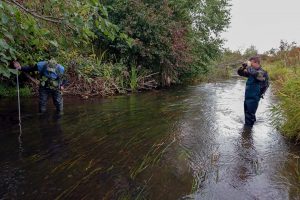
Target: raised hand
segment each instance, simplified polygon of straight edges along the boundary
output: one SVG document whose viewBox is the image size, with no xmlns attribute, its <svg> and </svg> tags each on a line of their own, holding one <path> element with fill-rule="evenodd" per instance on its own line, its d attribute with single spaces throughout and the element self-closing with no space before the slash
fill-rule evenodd
<svg viewBox="0 0 300 200">
<path fill-rule="evenodd" d="M 18 70 L 22 69 L 21 68 L 21 66 L 19 62 L 17 61 L 13 61 L 13 66 Z"/>
</svg>

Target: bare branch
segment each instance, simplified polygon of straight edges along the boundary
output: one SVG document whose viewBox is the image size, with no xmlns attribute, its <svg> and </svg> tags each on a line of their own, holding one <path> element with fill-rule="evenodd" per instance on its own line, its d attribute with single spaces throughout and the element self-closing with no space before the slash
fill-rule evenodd
<svg viewBox="0 0 300 200">
<path fill-rule="evenodd" d="M 50 22 L 54 23 L 58 23 L 58 24 L 62 23 L 62 19 L 53 17 L 45 16 L 40 15 L 36 13 L 31 10 L 28 9 L 18 2 L 14 0 L 3 0 L 10 4 L 12 4 L 16 6 L 22 10 L 23 11 L 33 16 L 34 17 Z"/>
</svg>

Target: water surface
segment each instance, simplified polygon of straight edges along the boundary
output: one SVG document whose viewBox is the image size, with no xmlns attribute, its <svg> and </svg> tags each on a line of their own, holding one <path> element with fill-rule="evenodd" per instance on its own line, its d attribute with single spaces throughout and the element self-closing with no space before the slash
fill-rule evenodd
<svg viewBox="0 0 300 200">
<path fill-rule="evenodd" d="M 55 115 L 51 101 L 48 115 L 37 115 L 37 99 L 22 99 L 22 135 L 20 136 L 17 119 L 17 106 L 15 100 L 0 100 L 1 125 L 0 136 L 0 199 L 231 199 L 300 199 L 300 168 L 298 162 L 300 154 L 300 148 L 287 141 L 271 124 L 272 119 L 270 109 L 276 102 L 270 91 L 260 103 L 257 115 L 258 120 L 252 131 L 243 127 L 243 104 L 245 81 L 241 79 L 232 79 L 227 81 L 177 88 L 171 90 L 85 101 L 65 97 L 65 115 L 60 118 Z"/>
</svg>

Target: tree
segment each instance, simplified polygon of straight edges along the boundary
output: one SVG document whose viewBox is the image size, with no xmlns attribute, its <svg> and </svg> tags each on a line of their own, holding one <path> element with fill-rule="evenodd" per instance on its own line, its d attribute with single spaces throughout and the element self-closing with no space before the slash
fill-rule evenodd
<svg viewBox="0 0 300 200">
<path fill-rule="evenodd" d="M 109 62 L 124 63 L 130 69 L 139 66 L 144 69 L 160 74 L 158 78 L 161 85 L 165 86 L 180 82 L 183 76 L 196 76 L 209 70 L 207 66 L 220 55 L 223 42 L 219 34 L 226 29 L 230 19 L 229 0 L 199 0 L 195 1 L 189 0 L 105 0 L 92 0 L 46 1 L 42 3 L 38 0 L 28 1 L 5 0 L 0 2 L 0 18 L 1 22 L 0 29 L 0 47 L 1 61 L 0 75 L 10 76 L 11 71 L 8 67 L 10 61 L 16 59 L 25 64 L 31 64 L 39 60 L 46 59 L 51 53 L 50 49 L 57 49 L 61 52 L 73 49 L 80 51 L 80 57 L 97 52 L 106 52 L 105 60 Z"/>
<path fill-rule="evenodd" d="M 0 27 L 0 75 L 8 77 L 13 70 L 8 69 L 9 61 L 17 59 L 26 64 L 30 64 L 42 59 L 49 57 L 51 53 L 50 49 L 54 50 L 58 48 L 62 49 L 77 48 L 89 48 L 94 39 L 100 34 L 108 40 L 114 41 L 116 37 L 126 41 L 128 45 L 131 45 L 131 41 L 126 34 L 120 32 L 118 27 L 110 22 L 108 19 L 107 9 L 97 0 L 85 0 L 81 1 L 75 0 L 71 0 L 67 2 L 63 1 L 47 1 L 42 4 L 37 0 L 24 3 L 13 0 L 0 1 L 0 9 L 1 13 L 0 18 L 1 22 Z"/>
<path fill-rule="evenodd" d="M 254 45 L 252 45 L 245 50 L 243 55 L 248 58 L 254 56 L 258 55 L 258 51 Z"/>
<path fill-rule="evenodd" d="M 220 34 L 228 25 L 230 18 L 228 1 L 224 0 L 206 0 L 202 1 L 180 0 L 161 1 L 155 0 L 130 0 L 128 1 L 120 0 L 114 1 L 103 1 L 104 5 L 110 8 L 110 20 L 122 29 L 126 33 L 135 40 L 135 46 L 131 49 L 125 48 L 116 44 L 108 44 L 110 51 L 119 55 L 123 54 L 127 55 L 127 60 L 145 68 L 151 69 L 156 72 L 160 72 L 162 85 L 168 85 L 172 82 L 178 82 L 181 75 L 186 74 L 194 75 L 206 71 L 201 69 L 206 67 L 210 61 L 215 60 L 220 53 L 220 48 L 223 42 L 220 38 Z"/>
<path fill-rule="evenodd" d="M 290 62 L 289 61 L 289 55 L 288 57 L 289 52 L 296 48 L 297 46 L 295 41 L 294 43 L 294 41 L 290 43 L 286 41 L 282 40 L 280 41 L 279 52 L 278 52 L 281 58 L 284 62 L 284 65 L 287 66 L 288 66 Z"/>
</svg>

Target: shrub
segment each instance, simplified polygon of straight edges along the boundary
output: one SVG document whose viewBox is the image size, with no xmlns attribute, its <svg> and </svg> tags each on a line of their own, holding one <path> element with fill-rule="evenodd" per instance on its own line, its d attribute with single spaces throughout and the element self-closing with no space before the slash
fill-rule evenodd
<svg viewBox="0 0 300 200">
<path fill-rule="evenodd" d="M 298 74 L 294 72 L 293 68 L 282 67 L 279 62 L 278 64 L 269 65 L 267 68 L 274 87 L 276 93 L 280 100 L 278 106 L 273 109 L 275 119 L 274 120 L 274 124 L 279 126 L 279 127 L 286 136 L 293 139 L 300 140 L 300 78 Z"/>
</svg>

